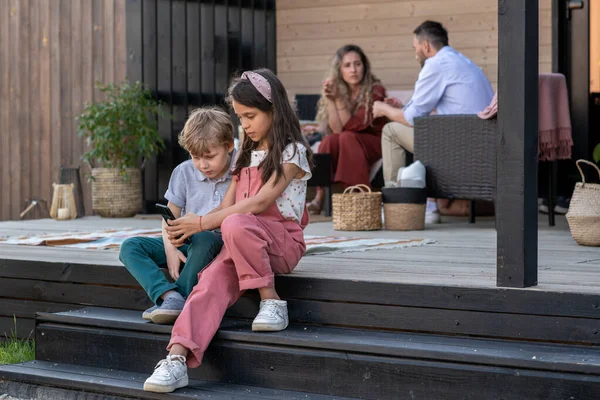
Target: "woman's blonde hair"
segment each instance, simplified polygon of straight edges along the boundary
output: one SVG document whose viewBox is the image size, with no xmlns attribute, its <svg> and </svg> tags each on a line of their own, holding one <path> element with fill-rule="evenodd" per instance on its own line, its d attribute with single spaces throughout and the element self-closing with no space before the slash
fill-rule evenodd
<svg viewBox="0 0 600 400">
<path fill-rule="evenodd" d="M 181 147 L 193 156 L 200 156 L 209 152 L 211 146 L 216 147 L 221 146 L 228 147 L 234 143 L 234 129 L 229 115 L 221 109 L 213 106 L 214 107 L 204 107 L 196 109 L 191 113 L 178 137 L 178 141 Z"/>
<path fill-rule="evenodd" d="M 325 79 L 332 79 L 337 88 L 338 92 L 352 115 L 359 108 L 364 106 L 366 110 L 364 123 L 369 120 L 369 111 L 373 103 L 373 85 L 380 84 L 380 80 L 372 74 L 369 60 L 359 46 L 350 44 L 342 47 L 338 49 L 332 59 L 329 71 L 326 75 Z M 343 57 L 349 52 L 354 52 L 358 54 L 364 67 L 364 72 L 359 94 L 355 102 L 350 98 L 350 89 L 347 83 L 343 80 L 341 72 L 341 66 Z M 327 101 L 323 92 L 318 104 L 317 119 L 322 129 L 329 131 Z"/>
</svg>

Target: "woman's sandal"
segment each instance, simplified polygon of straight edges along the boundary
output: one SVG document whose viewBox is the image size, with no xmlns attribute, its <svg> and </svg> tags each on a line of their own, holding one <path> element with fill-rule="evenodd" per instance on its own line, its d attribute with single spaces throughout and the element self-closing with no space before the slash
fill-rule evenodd
<svg viewBox="0 0 600 400">
<path fill-rule="evenodd" d="M 313 200 L 307 204 L 307 206 L 309 213 L 313 215 L 317 215 L 321 214 L 322 208 L 322 203 L 316 200 Z"/>
</svg>

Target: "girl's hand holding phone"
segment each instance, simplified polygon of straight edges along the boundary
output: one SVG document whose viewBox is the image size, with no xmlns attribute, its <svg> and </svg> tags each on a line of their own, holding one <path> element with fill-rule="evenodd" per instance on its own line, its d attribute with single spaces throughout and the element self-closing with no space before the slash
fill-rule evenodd
<svg viewBox="0 0 600 400">
<path fill-rule="evenodd" d="M 190 237 L 194 234 L 200 232 L 199 220 L 199 216 L 192 213 L 189 213 L 184 216 L 174 220 L 165 228 L 168 234 L 169 240 L 174 246 L 179 247 L 183 245 L 186 239 Z"/>
</svg>

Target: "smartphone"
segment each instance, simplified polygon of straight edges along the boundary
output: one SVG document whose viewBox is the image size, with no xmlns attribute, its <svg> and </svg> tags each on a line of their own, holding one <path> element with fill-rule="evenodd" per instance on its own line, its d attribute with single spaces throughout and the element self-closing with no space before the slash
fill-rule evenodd
<svg viewBox="0 0 600 400">
<path fill-rule="evenodd" d="M 174 220 L 176 219 L 169 207 L 165 205 L 158 203 L 155 204 L 155 205 L 157 209 L 167 224 L 168 224 L 168 220 Z M 190 245 L 191 241 L 190 238 L 188 238 L 183 242 Z"/>
</svg>

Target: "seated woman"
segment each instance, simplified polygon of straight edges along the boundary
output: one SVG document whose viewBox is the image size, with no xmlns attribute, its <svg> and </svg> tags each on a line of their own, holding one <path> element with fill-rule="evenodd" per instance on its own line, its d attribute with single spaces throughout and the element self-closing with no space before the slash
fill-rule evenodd
<svg viewBox="0 0 600 400">
<path fill-rule="evenodd" d="M 346 45 L 336 51 L 327 79 L 323 83 L 323 93 L 318 105 L 317 119 L 325 136 L 319 146 L 318 153 L 331 154 L 332 161 L 334 181 L 341 183 L 346 187 L 358 184 L 369 184 L 369 167 L 382 157 L 381 144 L 381 134 L 383 127 L 388 121 L 386 117 L 373 119 L 372 114 L 373 101 L 385 100 L 386 90 L 372 73 L 369 61 L 362 50 L 357 45 Z M 316 198 L 308 205 L 310 211 L 317 214 L 321 212 L 324 196 L 323 188 L 317 188 Z"/>
</svg>

